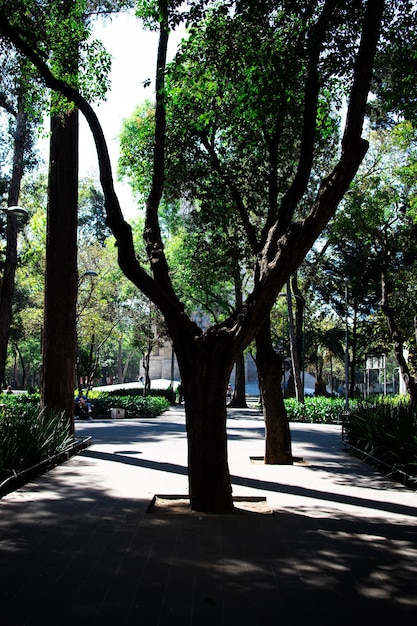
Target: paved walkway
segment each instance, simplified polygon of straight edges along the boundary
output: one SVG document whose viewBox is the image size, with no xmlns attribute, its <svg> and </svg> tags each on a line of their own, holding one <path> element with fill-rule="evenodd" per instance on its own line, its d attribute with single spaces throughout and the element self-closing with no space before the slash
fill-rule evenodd
<svg viewBox="0 0 417 626">
<path fill-rule="evenodd" d="M 228 424 L 230 467 L 235 497 L 265 497 L 273 514 L 247 512 L 231 516 L 187 514 L 146 513 L 154 494 L 187 494 L 186 446 L 183 409 L 178 408 L 156 419 L 77 422 L 76 434 L 93 436 L 94 445 L 54 470 L 0 500 L 0 623 L 4 626 L 27 625 L 58 626 L 73 625 L 220 626 L 225 625 L 256 626 L 267 623 L 289 625 L 349 625 L 380 624 L 414 623 L 417 616 L 417 494 L 385 479 L 344 452 L 339 425 L 292 424 L 293 454 L 304 461 L 291 467 L 266 466 L 251 459 L 263 456 L 264 421 L 256 410 L 230 411 Z"/>
</svg>

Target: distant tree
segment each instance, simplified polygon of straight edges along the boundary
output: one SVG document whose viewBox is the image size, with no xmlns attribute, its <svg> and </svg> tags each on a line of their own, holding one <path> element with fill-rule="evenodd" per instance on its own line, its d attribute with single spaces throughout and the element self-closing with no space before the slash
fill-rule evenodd
<svg viewBox="0 0 417 626">
<path fill-rule="evenodd" d="M 376 57 L 372 89 L 374 97 L 369 104 L 372 122 L 379 127 L 391 127 L 401 120 L 407 120 L 415 125 L 417 121 L 417 84 L 411 77 L 417 76 L 417 58 L 415 54 L 417 47 L 417 32 L 415 20 L 415 4 L 413 0 L 403 0 L 403 2 L 392 2 L 393 27 L 384 29 L 384 39 L 385 45 L 381 47 Z"/>
<path fill-rule="evenodd" d="M 36 92 L 36 81 L 30 81 L 30 68 L 28 62 L 8 48 L 0 46 L 0 106 L 9 118 L 9 131 L 11 138 L 11 154 L 10 173 L 7 177 L 7 195 L 6 206 L 10 207 L 19 205 L 20 192 L 23 175 L 33 167 L 35 163 L 33 144 L 35 130 L 40 121 L 39 109 L 42 105 L 42 101 Z M 5 383 L 5 371 L 12 316 L 12 308 L 15 289 L 15 277 L 18 260 L 17 253 L 17 236 L 20 218 L 8 213 L 6 227 L 6 248 L 0 292 L 0 385 Z"/>
<path fill-rule="evenodd" d="M 29 217 L 24 229 L 19 234 L 19 261 L 16 272 L 16 291 L 13 304 L 13 319 L 11 327 L 11 337 L 13 345 L 13 351 L 18 349 L 20 361 L 26 372 L 26 379 L 21 381 L 23 386 L 28 385 L 39 390 L 40 382 L 41 358 L 41 338 L 43 330 L 44 284 L 45 260 L 46 218 L 47 188 L 46 173 L 34 172 L 23 179 L 21 191 L 21 203 L 28 211 Z M 12 349 L 8 350 L 8 366 L 9 372 L 11 367 Z"/>
<path fill-rule="evenodd" d="M 112 233 L 106 224 L 106 219 L 104 201 L 104 196 L 99 188 L 100 182 L 89 178 L 80 181 L 78 200 L 78 246 L 87 245 L 97 242 L 104 247 L 107 237 Z"/>
<path fill-rule="evenodd" d="M 323 282 L 317 284 L 317 288 L 342 319 L 349 313 L 351 356 L 350 393 L 353 394 L 355 383 L 355 367 L 367 354 L 387 352 L 389 345 L 393 345 L 398 364 L 413 399 L 412 359 L 409 365 L 404 356 L 404 342 L 408 345 L 412 357 L 416 353 L 415 332 L 415 288 L 417 264 L 416 233 L 417 189 L 415 179 L 417 156 L 415 131 L 410 123 L 402 123 L 390 129 L 374 131 L 370 134 L 371 147 L 350 190 L 329 230 L 325 253 L 321 259 L 313 261 L 315 275 L 320 277 L 320 262 L 325 269 Z M 344 289 L 345 279 L 348 284 L 349 301 L 345 301 Z M 385 318 L 385 324 L 381 323 L 381 312 Z"/>
<path fill-rule="evenodd" d="M 145 298 L 134 292 L 132 285 L 123 275 L 114 256 L 114 239 L 111 235 L 102 246 L 99 241 L 83 245 L 79 252 L 78 264 L 79 270 L 76 326 L 77 332 L 77 372 L 78 384 L 89 387 L 96 378 L 100 378 L 103 369 L 112 377 L 118 376 L 119 382 L 123 382 L 124 372 L 128 368 L 130 360 L 136 352 L 134 344 L 134 329 L 138 317 L 141 313 Z"/>
<path fill-rule="evenodd" d="M 136 313 L 136 317 L 134 327 L 134 337 L 133 342 L 142 355 L 142 365 L 145 371 L 144 388 L 144 396 L 148 395 L 151 388 L 150 369 L 150 358 L 152 353 L 155 349 L 163 346 L 167 338 L 167 330 L 160 312 L 154 306 L 151 301 L 147 303 L 143 303 L 141 308 Z"/>
</svg>

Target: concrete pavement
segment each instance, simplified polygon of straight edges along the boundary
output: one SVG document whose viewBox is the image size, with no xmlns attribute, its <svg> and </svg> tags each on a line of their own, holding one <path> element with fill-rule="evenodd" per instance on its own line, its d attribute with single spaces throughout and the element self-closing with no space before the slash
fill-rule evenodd
<svg viewBox="0 0 417 626">
<path fill-rule="evenodd" d="M 266 512 L 244 512 L 234 516 L 204 515 L 147 508 L 155 495 L 187 495 L 187 454 L 183 407 L 178 407 L 155 419 L 78 421 L 75 433 L 93 438 L 93 445 L 74 458 L 0 500 L 0 619 L 3 626 L 44 625 L 98 625 L 195 626 L 236 624 L 256 626 L 268 622 L 287 625 L 316 624 L 392 624 L 395 618 L 411 623 L 417 616 L 417 494 L 385 478 L 344 451 L 339 425 L 292 424 L 293 454 L 301 460 L 292 467 L 262 465 L 264 430 L 262 417 L 256 409 L 228 411 L 229 461 L 235 498 L 266 498 Z"/>
</svg>

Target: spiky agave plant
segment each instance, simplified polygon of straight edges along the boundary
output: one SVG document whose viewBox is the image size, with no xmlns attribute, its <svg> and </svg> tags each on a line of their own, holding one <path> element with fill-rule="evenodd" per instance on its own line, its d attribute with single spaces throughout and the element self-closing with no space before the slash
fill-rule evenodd
<svg viewBox="0 0 417 626">
<path fill-rule="evenodd" d="M 67 421 L 62 414 L 49 414 L 33 407 L 29 407 L 19 412 L 14 412 L 3 409 L 0 415 L 0 471 L 4 473 L 18 472 L 33 466 L 53 456 L 69 449 L 74 442 L 74 436 L 70 433 Z"/>
<path fill-rule="evenodd" d="M 371 401 L 359 403 L 351 415 L 346 427 L 347 439 L 350 444 L 362 450 L 380 460 L 398 469 L 414 474 L 417 468 L 417 422 L 414 408 L 410 402 L 393 400 L 388 398 L 377 398 Z"/>
</svg>

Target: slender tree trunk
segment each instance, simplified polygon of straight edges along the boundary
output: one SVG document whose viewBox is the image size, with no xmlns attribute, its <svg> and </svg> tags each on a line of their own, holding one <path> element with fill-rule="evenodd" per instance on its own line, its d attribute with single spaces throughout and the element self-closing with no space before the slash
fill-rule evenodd
<svg viewBox="0 0 417 626">
<path fill-rule="evenodd" d="M 274 350 L 271 342 L 270 319 L 268 318 L 259 330 L 256 339 L 256 360 L 265 424 L 265 464 L 293 464 L 291 446 L 291 435 L 281 387 L 282 373 L 282 359 Z"/>
<path fill-rule="evenodd" d="M 5 373 L 11 322 L 12 318 L 12 308 L 15 285 L 15 275 L 17 264 L 17 235 L 18 229 L 16 216 L 7 215 L 6 246 L 6 255 L 2 282 L 1 286 L 0 307 L 0 385 L 6 384 L 5 377 Z"/>
<path fill-rule="evenodd" d="M 245 356 L 243 352 L 241 352 L 236 360 L 235 367 L 235 386 L 232 399 L 230 406 L 237 408 L 247 408 L 246 397 Z M 242 280 L 238 266 L 237 265 L 234 277 L 235 301 L 236 310 L 242 306 L 243 301 L 242 286 Z"/>
<path fill-rule="evenodd" d="M 292 302 L 292 298 L 290 281 L 287 281 L 287 298 L 288 318 L 289 330 L 290 348 L 292 369 L 294 380 L 296 399 L 303 404 L 304 400 L 304 395 L 300 372 L 300 367 L 299 363 L 295 329 Z"/>
<path fill-rule="evenodd" d="M 305 353 L 305 339 L 304 316 L 305 302 L 298 285 L 298 276 L 296 271 L 291 280 L 291 285 L 295 300 L 295 324 L 296 346 L 298 356 L 298 360 L 301 374 L 301 378 L 303 397 L 304 402 L 304 387 Z"/>
<path fill-rule="evenodd" d="M 22 371 L 22 375 L 21 386 L 24 390 L 26 388 L 27 372 L 27 371 L 24 358 L 21 351 L 16 343 L 14 343 L 14 348 L 19 357 L 20 365 Z"/>
<path fill-rule="evenodd" d="M 119 383 L 123 383 L 124 381 L 124 374 L 122 364 L 122 340 L 123 339 L 119 338 L 118 345 L 118 356 L 117 363 L 118 379 Z"/>
<path fill-rule="evenodd" d="M 349 391 L 349 397 L 353 398 L 355 394 L 355 380 L 356 374 L 357 352 L 357 327 L 358 323 L 357 318 L 358 318 L 357 311 L 357 299 L 355 298 L 353 305 L 353 325 L 350 344 L 351 350 L 350 372 Z"/>
<path fill-rule="evenodd" d="M 234 388 L 232 401 L 231 401 L 229 406 L 236 408 L 247 408 L 246 397 L 246 387 L 245 364 L 245 359 L 243 351 L 238 357 L 235 364 L 235 388 Z"/>
<path fill-rule="evenodd" d="M 73 428 L 75 355 L 76 351 L 76 309 L 77 287 L 77 224 L 78 180 L 78 112 L 74 111 L 65 118 L 53 117 L 51 121 L 51 136 L 46 256 L 45 308 L 43 343 L 42 394 L 42 405 L 55 412 L 63 412 Z"/>
<path fill-rule="evenodd" d="M 0 294 L 0 387 L 5 381 L 5 372 L 12 315 L 12 307 L 15 288 L 15 276 L 17 264 L 17 249 L 18 217 L 8 214 L 7 218 L 5 262 Z M 8 206 L 17 206 L 19 201 L 21 182 L 23 175 L 23 167 L 27 129 L 27 117 L 20 104 L 17 115 L 14 142 L 13 167 L 8 196 Z"/>
<path fill-rule="evenodd" d="M 129 352 L 126 357 L 123 364 L 123 351 L 122 338 L 119 338 L 118 345 L 118 358 L 117 365 L 118 375 L 118 379 L 121 384 L 125 382 L 126 375 L 132 356 L 132 352 Z"/>
<path fill-rule="evenodd" d="M 144 386 L 143 395 L 146 396 L 149 394 L 151 387 L 151 382 L 149 373 L 150 369 L 150 359 L 152 348 L 151 346 L 148 346 L 147 351 L 143 356 L 143 365 L 145 372 L 145 379 Z"/>
<path fill-rule="evenodd" d="M 94 375 L 98 360 L 98 354 L 94 355 L 95 347 L 95 333 L 93 332 L 91 336 L 88 361 L 87 368 L 87 385 L 86 383 L 87 390 L 87 394 L 91 385 L 92 386 Z"/>
</svg>

